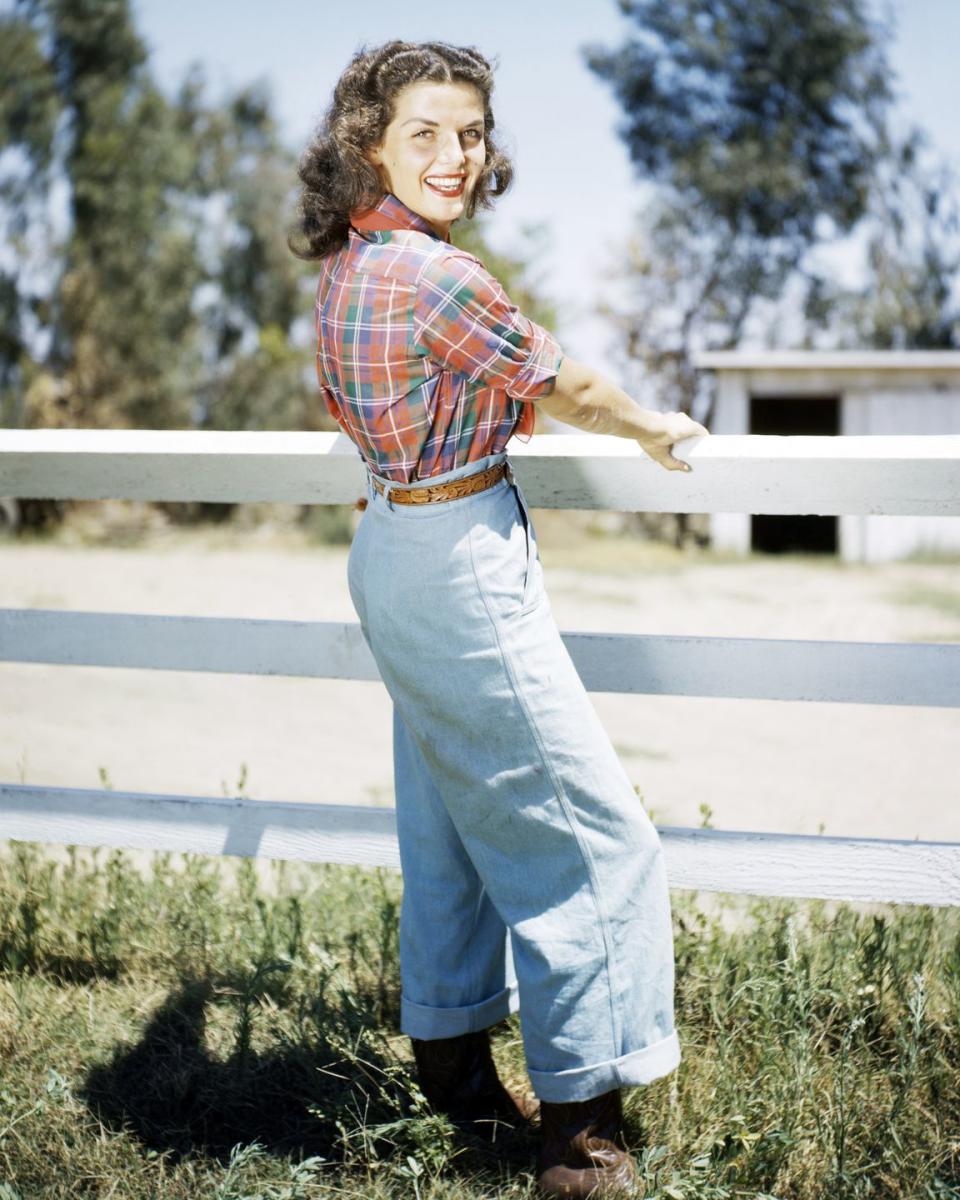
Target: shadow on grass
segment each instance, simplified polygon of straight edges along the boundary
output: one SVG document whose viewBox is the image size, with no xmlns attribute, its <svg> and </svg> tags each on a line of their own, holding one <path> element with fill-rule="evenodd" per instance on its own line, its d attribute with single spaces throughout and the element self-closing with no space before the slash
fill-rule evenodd
<svg viewBox="0 0 960 1200">
<path fill-rule="evenodd" d="M 275 1048 L 254 1050 L 239 1036 L 235 1050 L 224 1061 L 213 1056 L 206 1043 L 208 1006 L 235 992 L 229 979 L 188 978 L 158 1007 L 135 1045 L 119 1048 L 110 1060 L 89 1070 L 80 1095 L 92 1113 L 111 1130 L 133 1134 L 145 1148 L 176 1160 L 200 1153 L 227 1165 L 232 1147 L 258 1142 L 267 1153 L 296 1159 L 319 1155 L 330 1163 L 365 1170 L 372 1162 L 414 1154 L 465 1177 L 490 1179 L 532 1168 L 535 1132 L 497 1128 L 492 1141 L 456 1128 L 426 1107 L 405 1064 L 395 1056 L 382 1029 L 372 1025 L 345 994 L 337 1006 L 321 997 L 301 1009 L 296 1037 L 280 1037 Z"/>
</svg>

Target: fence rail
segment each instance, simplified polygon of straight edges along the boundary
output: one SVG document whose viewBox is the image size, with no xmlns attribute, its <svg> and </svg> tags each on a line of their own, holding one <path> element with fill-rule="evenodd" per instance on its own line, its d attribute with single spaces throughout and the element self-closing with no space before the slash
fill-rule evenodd
<svg viewBox="0 0 960 1200">
<path fill-rule="evenodd" d="M 693 473 L 667 472 L 626 439 L 581 435 L 541 435 L 509 452 L 531 506 L 632 511 L 927 515 L 960 516 L 960 436 L 787 437 L 718 435 L 674 447 L 676 455 L 693 461 Z M 91 430 L 4 430 L 0 432 L 0 496 L 89 499 L 250 501 L 347 505 L 364 491 L 364 468 L 352 444 L 342 434 Z M 563 638 L 589 691 L 944 707 L 960 705 L 960 644 L 915 644 L 563 632 Z M 0 784 L 0 837 L 45 841 L 398 866 L 394 809 Z M 0 608 L 0 661 L 379 680 L 377 669 L 356 623 L 281 621 Z M 946 905 L 960 904 L 960 844 L 660 827 L 671 886 L 759 894 Z"/>
</svg>

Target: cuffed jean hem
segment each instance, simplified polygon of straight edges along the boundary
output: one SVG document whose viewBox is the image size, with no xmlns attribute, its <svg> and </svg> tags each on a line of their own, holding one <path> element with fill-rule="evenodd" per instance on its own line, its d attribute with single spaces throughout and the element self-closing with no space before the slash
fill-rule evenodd
<svg viewBox="0 0 960 1200">
<path fill-rule="evenodd" d="M 428 1040 L 457 1036 L 482 1030 L 502 1020 L 519 1008 L 518 987 L 515 983 L 478 1004 L 460 1007 L 439 1008 L 414 1003 L 401 996 L 401 1009 L 400 1026 L 401 1032 L 415 1038 Z"/>
<path fill-rule="evenodd" d="M 669 1036 L 641 1050 L 595 1065 L 556 1072 L 527 1070 L 536 1098 L 553 1103 L 586 1100 L 620 1087 L 643 1085 L 669 1073 L 678 1066 L 681 1058 L 678 1035 L 674 1030 Z"/>
</svg>

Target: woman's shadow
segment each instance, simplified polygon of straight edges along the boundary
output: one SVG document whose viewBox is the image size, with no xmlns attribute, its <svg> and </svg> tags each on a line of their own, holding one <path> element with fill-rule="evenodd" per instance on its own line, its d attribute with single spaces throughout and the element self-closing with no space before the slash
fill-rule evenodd
<svg viewBox="0 0 960 1200">
<path fill-rule="evenodd" d="M 257 1142 L 265 1152 L 296 1160 L 319 1155 L 329 1163 L 365 1168 L 369 1153 L 381 1159 L 394 1153 L 447 1158 L 452 1171 L 473 1177 L 492 1170 L 491 1181 L 502 1176 L 496 1168 L 508 1163 L 523 1171 L 532 1167 L 531 1131 L 515 1132 L 501 1126 L 483 1136 L 457 1129 L 425 1108 L 409 1069 L 393 1052 L 385 1034 L 346 995 L 337 1003 L 318 995 L 309 1011 L 298 1013 L 296 1036 L 283 1035 L 269 1049 L 252 1050 L 248 1037 L 238 1037 L 231 1055 L 218 1059 L 206 1045 L 208 1007 L 238 993 L 235 979 L 190 977 L 181 981 L 152 1015 L 136 1045 L 117 1048 L 110 1060 L 89 1070 L 79 1096 L 106 1127 L 135 1135 L 145 1148 L 177 1160 L 197 1153 L 228 1163 L 232 1148 Z"/>
</svg>

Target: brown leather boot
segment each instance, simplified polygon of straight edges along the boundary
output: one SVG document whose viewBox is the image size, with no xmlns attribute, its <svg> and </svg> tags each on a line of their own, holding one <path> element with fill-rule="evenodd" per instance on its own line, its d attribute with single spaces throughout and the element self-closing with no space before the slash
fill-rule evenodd
<svg viewBox="0 0 960 1200">
<path fill-rule="evenodd" d="M 638 1182 L 635 1162 L 626 1150 L 623 1134 L 621 1090 L 617 1089 L 584 1101 L 557 1103 L 541 1101 L 541 1148 L 537 1162 L 538 1184 L 544 1197 L 580 1200 L 631 1195 Z"/>
<path fill-rule="evenodd" d="M 483 1031 L 446 1038 L 426 1040 L 411 1038 L 420 1087 L 429 1103 L 437 1111 L 446 1113 L 454 1123 L 471 1127 L 472 1131 L 495 1138 L 498 1122 L 516 1130 L 529 1128 L 539 1113 L 539 1103 L 508 1091 L 499 1079 L 491 1051 L 489 1031 Z"/>
</svg>

